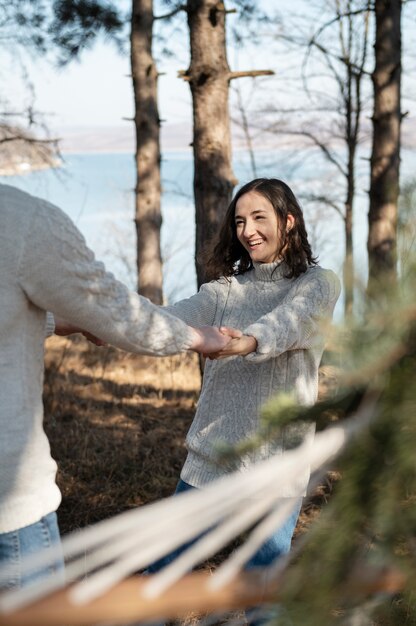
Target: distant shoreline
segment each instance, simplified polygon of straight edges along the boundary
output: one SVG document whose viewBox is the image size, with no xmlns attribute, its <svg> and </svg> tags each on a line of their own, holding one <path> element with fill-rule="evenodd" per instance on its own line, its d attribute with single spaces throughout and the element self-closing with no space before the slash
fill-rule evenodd
<svg viewBox="0 0 416 626">
<path fill-rule="evenodd" d="M 66 127 L 54 129 L 53 134 L 59 141 L 60 150 L 62 154 L 135 154 L 135 135 L 134 130 L 127 126 L 85 127 Z M 166 124 L 161 127 L 161 148 L 162 154 L 175 152 L 182 153 L 191 153 L 192 129 L 190 123 L 179 123 L 175 124 Z M 260 145 L 254 147 L 255 153 L 263 153 L 269 151 L 282 150 L 293 150 L 305 148 L 305 139 L 283 134 L 272 137 L 264 136 Z M 416 149 L 416 118 L 405 118 L 402 124 L 402 147 L 409 150 Z M 233 153 L 249 152 L 243 138 L 234 132 L 233 137 Z"/>
<path fill-rule="evenodd" d="M 0 166 L 0 176 L 8 177 L 19 176 L 23 176 L 31 173 L 37 171 L 43 171 L 53 169 L 57 169 L 61 168 L 64 164 L 63 160 L 57 160 L 51 164 L 42 163 L 32 164 L 26 161 L 18 163 L 11 163 L 5 166 Z"/>
</svg>

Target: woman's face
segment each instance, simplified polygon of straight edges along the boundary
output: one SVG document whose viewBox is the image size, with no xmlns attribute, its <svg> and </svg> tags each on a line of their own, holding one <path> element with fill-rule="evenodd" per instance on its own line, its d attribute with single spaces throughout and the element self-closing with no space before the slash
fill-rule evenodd
<svg viewBox="0 0 416 626">
<path fill-rule="evenodd" d="M 253 262 L 264 263 L 270 263 L 277 260 L 283 243 L 277 216 L 272 204 L 263 196 L 255 191 L 249 191 L 240 197 L 237 202 L 235 210 L 235 221 L 237 238 L 249 254 Z M 293 225 L 294 219 L 292 215 L 289 215 L 285 228 L 290 229 Z"/>
</svg>

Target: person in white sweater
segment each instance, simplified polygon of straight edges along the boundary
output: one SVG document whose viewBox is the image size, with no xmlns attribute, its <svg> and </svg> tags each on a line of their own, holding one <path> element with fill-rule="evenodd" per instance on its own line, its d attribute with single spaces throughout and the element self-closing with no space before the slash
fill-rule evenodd
<svg viewBox="0 0 416 626">
<path fill-rule="evenodd" d="M 253 436 L 258 431 L 260 407 L 272 396 L 283 392 L 292 394 L 300 404 L 309 405 L 316 401 L 318 389 L 318 370 L 325 343 L 323 322 L 330 320 L 340 292 L 339 280 L 332 271 L 321 268 L 313 256 L 308 240 L 301 208 L 290 188 L 281 180 L 260 178 L 247 183 L 237 192 L 228 209 L 216 243 L 206 260 L 206 267 L 213 280 L 203 285 L 197 294 L 164 309 L 189 324 L 230 325 L 243 331 L 242 337 L 231 340 L 229 344 L 206 362 L 202 389 L 195 416 L 186 439 L 188 454 L 180 476 L 177 492 L 204 486 L 231 471 L 247 469 L 256 461 L 284 451 L 294 433 L 288 430 L 278 441 L 270 441 L 254 452 L 244 455 L 230 466 L 223 461 L 220 451 L 224 444 L 232 447 Z M 301 476 L 295 489 L 282 492 L 282 498 L 293 498 L 293 514 L 283 528 L 279 528 L 250 561 L 247 567 L 266 566 L 289 550 L 308 477 Z M 181 549 L 150 568 L 153 573 L 178 555 Z"/>
<path fill-rule="evenodd" d="M 195 329 L 128 289 L 111 275 L 87 247 L 83 237 L 73 223 L 61 210 L 45 201 L 31 196 L 11 186 L 0 185 L 0 428 L 0 573 L 0 587 L 21 586 L 46 572 L 38 571 L 26 577 L 21 575 L 20 566 L 23 556 L 60 541 L 55 512 L 62 498 L 55 481 L 57 466 L 50 453 L 49 443 L 43 428 L 43 410 L 42 401 L 44 342 L 45 336 L 53 332 L 53 316 L 45 313 L 49 311 L 65 322 L 58 331 L 65 334 L 80 329 L 124 350 L 151 355 L 168 355 L 190 350 L 206 353 L 219 350 L 231 340 L 215 328 Z"/>
</svg>

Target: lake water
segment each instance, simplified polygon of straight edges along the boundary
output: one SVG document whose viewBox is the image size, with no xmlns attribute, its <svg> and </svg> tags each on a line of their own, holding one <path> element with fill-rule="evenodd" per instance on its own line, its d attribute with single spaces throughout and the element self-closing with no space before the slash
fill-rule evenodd
<svg viewBox="0 0 416 626">
<path fill-rule="evenodd" d="M 56 171 L 44 170 L 20 176 L 1 177 L 1 182 L 14 185 L 31 193 L 42 197 L 62 208 L 75 222 L 96 254 L 116 276 L 131 287 L 135 288 L 135 250 L 134 199 L 135 171 L 133 154 L 70 154 L 65 156 L 64 166 Z M 194 211 L 192 193 L 193 164 L 190 153 L 167 153 L 162 164 L 163 193 L 162 198 L 162 248 L 164 260 L 164 287 L 166 298 L 171 302 L 193 294 L 196 288 L 194 261 Z M 301 197 L 307 191 L 322 188 L 322 181 L 328 191 L 336 195 L 339 181 L 334 180 L 325 163 L 317 157 L 298 161 L 295 153 L 282 152 L 278 154 L 257 154 L 258 175 L 282 178 L 290 184 L 295 194 Z M 340 217 L 331 209 L 309 206 L 308 201 L 302 201 L 311 242 L 315 253 L 319 255 L 321 264 L 334 270 L 340 275 L 344 251 L 342 224 Z M 354 256 L 360 279 L 365 282 L 367 270 L 366 247 L 368 198 L 364 190 L 357 198 L 354 228 Z M 234 171 L 241 184 L 253 178 L 246 155 L 237 153 L 234 162 Z M 402 174 L 409 176 L 415 163 L 414 153 L 408 153 L 403 161 Z M 366 187 L 367 172 L 363 171 L 361 178 L 362 189 Z M 341 316 L 342 306 L 340 301 L 335 317 Z"/>
</svg>

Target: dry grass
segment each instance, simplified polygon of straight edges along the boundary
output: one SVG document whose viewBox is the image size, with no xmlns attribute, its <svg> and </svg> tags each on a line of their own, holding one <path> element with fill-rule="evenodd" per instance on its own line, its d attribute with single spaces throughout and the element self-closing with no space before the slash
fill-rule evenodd
<svg viewBox="0 0 416 626">
<path fill-rule="evenodd" d="M 44 403 L 46 429 L 51 442 L 52 454 L 59 464 L 58 482 L 63 494 L 59 515 L 61 529 L 64 533 L 113 515 L 127 509 L 170 495 L 174 488 L 185 456 L 184 438 L 193 416 L 200 380 L 197 358 L 189 355 L 158 359 L 126 354 L 111 348 L 98 349 L 82 339 L 52 338 L 47 343 Z"/>
</svg>

